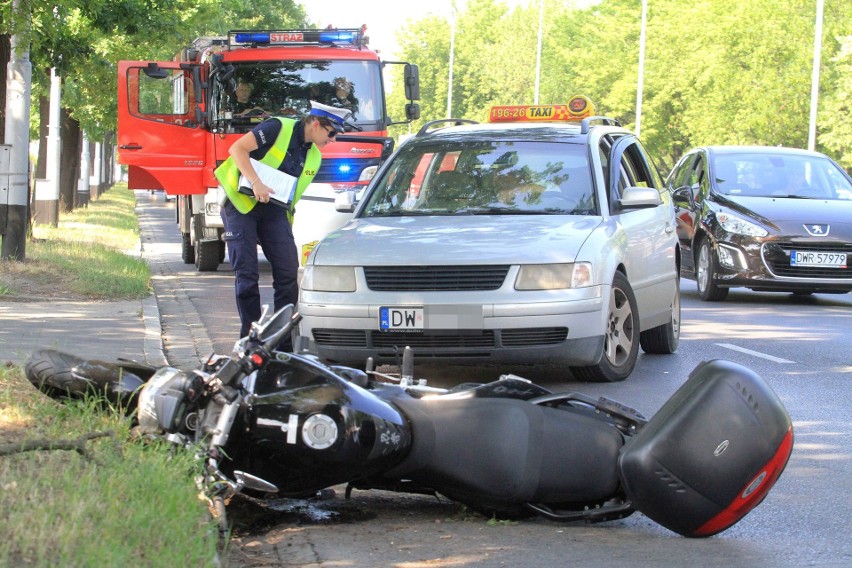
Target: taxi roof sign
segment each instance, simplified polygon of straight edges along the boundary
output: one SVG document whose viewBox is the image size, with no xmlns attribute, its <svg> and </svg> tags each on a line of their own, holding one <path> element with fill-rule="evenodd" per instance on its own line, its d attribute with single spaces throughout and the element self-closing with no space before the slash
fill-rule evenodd
<svg viewBox="0 0 852 568">
<path fill-rule="evenodd" d="M 580 95 L 571 98 L 567 104 L 541 105 L 516 105 L 496 106 L 492 107 L 489 113 L 489 122 L 578 122 L 595 114 L 594 105 L 588 97 Z"/>
</svg>

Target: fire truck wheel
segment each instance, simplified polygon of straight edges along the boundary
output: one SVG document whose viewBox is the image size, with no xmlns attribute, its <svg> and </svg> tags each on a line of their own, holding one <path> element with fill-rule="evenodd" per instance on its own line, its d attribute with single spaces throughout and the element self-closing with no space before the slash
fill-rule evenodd
<svg viewBox="0 0 852 568">
<path fill-rule="evenodd" d="M 191 242 L 189 233 L 182 233 L 182 251 L 181 253 L 182 259 L 185 264 L 191 264 L 195 263 L 195 249 Z"/>
<path fill-rule="evenodd" d="M 198 271 L 213 271 L 217 270 L 220 263 L 220 254 L 219 241 L 202 241 L 196 243 L 195 250 L 195 264 Z"/>
</svg>

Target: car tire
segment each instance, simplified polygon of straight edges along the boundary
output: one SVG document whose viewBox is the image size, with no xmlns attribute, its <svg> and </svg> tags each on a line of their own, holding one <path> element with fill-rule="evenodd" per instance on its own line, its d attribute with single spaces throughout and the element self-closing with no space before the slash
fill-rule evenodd
<svg viewBox="0 0 852 568">
<path fill-rule="evenodd" d="M 638 309 L 635 295 L 625 275 L 616 271 L 611 287 L 604 341 L 604 350 L 599 362 L 595 365 L 572 368 L 572 372 L 577 379 L 592 382 L 617 382 L 626 379 L 633 370 L 638 356 L 639 344 L 639 334 Z"/>
<path fill-rule="evenodd" d="M 671 354 L 675 352 L 679 344 L 679 337 L 681 317 L 680 292 L 680 282 L 677 278 L 675 289 L 675 294 L 672 301 L 672 308 L 670 321 L 665 324 L 647 330 L 640 333 L 640 345 L 645 353 L 654 354 Z"/>
<path fill-rule="evenodd" d="M 729 289 L 717 285 L 713 277 L 718 270 L 718 259 L 713 249 L 709 238 L 703 238 L 700 244 L 696 261 L 696 280 L 700 299 L 707 301 L 723 301 L 728 295 Z"/>
</svg>

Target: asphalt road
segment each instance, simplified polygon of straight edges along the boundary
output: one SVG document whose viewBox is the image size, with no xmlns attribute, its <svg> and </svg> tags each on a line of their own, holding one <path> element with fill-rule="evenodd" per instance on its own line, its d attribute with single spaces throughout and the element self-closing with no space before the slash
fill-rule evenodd
<svg viewBox="0 0 852 568">
<path fill-rule="evenodd" d="M 377 492 L 357 492 L 352 500 L 337 498 L 317 503 L 281 503 L 262 514 L 246 515 L 258 524 L 237 536 L 230 560 L 235 565 L 360 566 L 550 566 L 565 565 L 640 566 L 791 566 L 852 566 L 852 423 L 850 419 L 852 359 L 849 335 L 852 324 L 852 295 L 817 295 L 806 298 L 736 289 L 723 303 L 700 302 L 693 281 L 682 282 L 682 327 L 680 348 L 671 356 L 640 355 L 634 374 L 621 384 L 588 384 L 575 382 L 568 372 L 531 368 L 511 370 L 556 390 L 570 390 L 617 399 L 651 416 L 702 361 L 721 357 L 746 365 L 766 379 L 785 404 L 794 422 L 795 442 L 792 457 L 783 475 L 762 504 L 731 529 L 709 539 L 693 540 L 677 536 L 637 513 L 626 519 L 593 525 L 559 524 L 544 520 L 496 524 L 445 501 Z M 233 278 L 226 260 L 217 272 L 201 273 L 180 261 L 180 237 L 174 221 L 173 202 L 165 203 L 160 193 L 139 202 L 157 222 L 154 248 L 166 276 L 187 292 L 217 352 L 229 352 L 239 330 L 233 298 Z M 453 381 L 494 379 L 507 369 L 417 367 L 415 373 L 437 387 Z M 271 302 L 271 292 L 267 284 L 263 297 Z"/>
</svg>

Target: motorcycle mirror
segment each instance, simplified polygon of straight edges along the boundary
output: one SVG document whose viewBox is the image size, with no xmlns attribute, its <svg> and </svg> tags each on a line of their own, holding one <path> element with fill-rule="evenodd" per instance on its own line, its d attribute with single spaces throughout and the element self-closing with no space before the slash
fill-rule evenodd
<svg viewBox="0 0 852 568">
<path fill-rule="evenodd" d="M 258 340 L 263 343 L 264 347 L 268 350 L 274 349 L 286 332 L 289 333 L 292 327 L 290 324 L 293 319 L 295 309 L 293 305 L 289 304 L 271 316 L 271 318 L 260 327 L 257 334 Z"/>
</svg>

